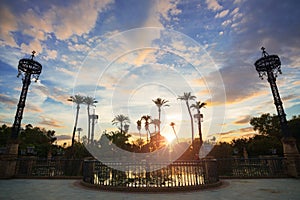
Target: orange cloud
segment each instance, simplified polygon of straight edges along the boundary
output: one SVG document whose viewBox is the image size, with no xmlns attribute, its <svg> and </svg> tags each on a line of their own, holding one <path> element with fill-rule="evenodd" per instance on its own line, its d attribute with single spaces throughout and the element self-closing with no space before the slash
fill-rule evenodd
<svg viewBox="0 0 300 200">
<path fill-rule="evenodd" d="M 40 116 L 41 120 L 42 119 L 39 123 L 39 124 L 48 126 L 58 128 L 63 128 L 66 126 L 62 126 L 60 122 L 52 118 L 48 118 Z"/>
<path fill-rule="evenodd" d="M 229 142 L 233 140 L 233 139 L 242 138 L 247 138 L 252 137 L 256 134 L 253 129 L 252 127 L 251 127 L 240 128 L 242 129 L 231 130 L 226 132 L 220 133 L 220 136 L 219 141 L 222 142 Z"/>
</svg>

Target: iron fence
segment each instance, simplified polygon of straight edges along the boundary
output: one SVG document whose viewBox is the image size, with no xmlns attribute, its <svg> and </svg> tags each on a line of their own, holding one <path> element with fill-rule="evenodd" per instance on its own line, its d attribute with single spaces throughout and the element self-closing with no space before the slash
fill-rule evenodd
<svg viewBox="0 0 300 200">
<path fill-rule="evenodd" d="M 27 177 L 43 177 L 48 178 L 46 177 L 52 178 L 50 177 L 56 178 L 60 177 L 64 178 L 71 177 L 81 177 L 82 175 L 82 168 L 83 160 L 71 159 L 51 159 L 29 158 L 21 158 L 17 159 L 15 177 L 18 177 L 16 178 L 22 177 L 26 178 Z"/>
<path fill-rule="evenodd" d="M 83 177 L 83 181 L 97 185 L 110 186 L 143 187 L 170 187 L 193 186 L 208 184 L 219 181 L 218 177 L 225 178 L 275 178 L 288 177 L 287 173 L 286 158 L 264 158 L 238 159 L 234 158 L 213 160 L 189 161 L 176 162 L 168 165 L 164 163 L 146 165 L 146 163 L 111 163 L 107 166 L 100 162 L 95 160 L 67 159 L 42 159 L 34 157 L 28 158 L 17 158 L 15 176 L 17 178 L 33 178 L 37 177 L 52 178 L 56 178 Z M 122 164 L 125 170 L 119 170 L 115 169 L 114 165 L 119 165 Z"/>
<path fill-rule="evenodd" d="M 274 178 L 287 177 L 286 159 L 280 158 L 275 157 L 273 158 L 262 158 L 240 159 L 218 159 L 217 164 L 217 169 L 220 177 L 224 178 L 228 177 L 229 178 Z"/>
<path fill-rule="evenodd" d="M 119 188 L 162 188 L 199 187 L 211 184 L 219 183 L 219 180 L 216 168 L 216 160 L 190 161 L 178 161 L 171 164 L 161 163 L 119 163 L 117 162 L 104 164 L 96 160 L 87 160 L 84 162 L 83 175 L 83 182 L 101 187 L 112 188 L 110 187 Z M 123 170 L 119 170 L 121 165 Z"/>
</svg>

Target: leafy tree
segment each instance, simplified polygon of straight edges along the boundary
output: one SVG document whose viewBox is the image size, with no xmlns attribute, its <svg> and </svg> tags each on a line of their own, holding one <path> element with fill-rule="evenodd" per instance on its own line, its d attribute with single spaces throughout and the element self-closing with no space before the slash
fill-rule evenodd
<svg viewBox="0 0 300 200">
<path fill-rule="evenodd" d="M 240 138 L 239 138 L 237 139 L 232 140 L 232 147 L 233 147 L 235 152 L 240 156 L 243 156 L 244 147 L 247 151 L 247 147 L 249 140 L 250 139 Z"/>
<path fill-rule="evenodd" d="M 7 126 L 8 125 L 4 124 L 0 127 L 0 147 L 3 146 L 1 147 L 6 147 L 7 144 L 10 139 L 11 135 L 11 132 L 12 128 Z"/>
<path fill-rule="evenodd" d="M 219 143 L 213 147 L 211 151 L 209 152 L 208 156 L 213 156 L 213 157 L 218 159 L 231 158 L 233 153 L 233 148 L 231 144 L 224 142 L 220 142 L 222 143 Z"/>
<path fill-rule="evenodd" d="M 271 116 L 269 113 L 264 113 L 266 114 L 263 114 L 259 117 L 254 117 L 250 120 L 250 124 L 252 125 L 254 130 L 258 130 L 259 134 L 276 138 L 279 142 L 282 139 L 283 135 L 280 128 L 280 125 L 278 116 L 276 115 Z M 291 120 L 288 121 L 288 130 L 292 136 L 296 139 L 296 142 L 299 150 L 300 147 L 300 136 L 299 132 L 300 128 L 300 115 L 296 116 L 293 116 Z"/>
<path fill-rule="evenodd" d="M 184 101 L 185 101 L 190 117 L 191 122 L 192 138 L 192 144 L 194 141 L 194 132 L 193 119 L 190 108 L 189 101 L 192 100 L 193 100 L 197 97 L 192 95 L 191 96 L 191 92 L 184 92 L 184 95 L 183 96 L 179 96 L 178 99 Z"/>
<path fill-rule="evenodd" d="M 159 121 L 158 126 L 158 130 L 160 133 L 161 116 L 161 107 L 165 106 L 165 107 L 170 105 L 166 104 L 170 101 L 159 98 L 156 98 L 158 99 L 152 100 L 158 108 L 159 117 L 158 119 Z"/>
<path fill-rule="evenodd" d="M 250 123 L 255 131 L 258 130 L 259 134 L 267 136 L 274 136 L 278 139 L 280 140 L 282 137 L 283 136 L 280 130 L 280 125 L 279 121 L 278 116 L 274 115 L 272 116 L 268 113 L 264 114 L 263 114 L 259 117 L 253 117 L 250 121 Z"/>
<path fill-rule="evenodd" d="M 299 132 L 300 128 L 300 115 L 296 116 L 292 116 L 294 117 L 292 119 L 288 121 L 289 130 L 292 136 L 299 142 L 300 140 L 300 136 Z"/>
<path fill-rule="evenodd" d="M 131 136 L 131 135 L 125 132 L 117 131 L 112 131 L 108 133 L 105 133 L 105 135 L 109 140 L 110 141 L 118 147 L 123 149 L 125 150 L 129 150 L 131 145 L 129 143 L 129 139 Z"/>
<path fill-rule="evenodd" d="M 190 107 L 197 110 L 198 120 L 198 131 L 200 140 L 200 144 L 204 143 L 203 142 L 202 136 L 201 123 L 201 114 L 200 109 L 205 107 L 207 104 L 204 102 L 196 101 L 194 105 L 193 103 Z"/>
<path fill-rule="evenodd" d="M 282 148 L 282 144 L 280 140 L 273 136 L 269 136 L 257 135 L 252 138 L 250 138 L 247 147 L 247 149 L 249 156 L 254 157 L 256 157 L 262 155 L 273 155 L 271 154 L 283 155 Z"/>
<path fill-rule="evenodd" d="M 262 155 L 272 155 L 274 154 L 279 155 L 283 155 L 282 150 L 282 145 L 281 141 L 274 136 L 264 135 L 255 135 L 254 137 L 246 139 L 242 138 L 236 139 L 232 141 L 232 146 L 236 152 L 237 155 L 241 157 L 243 156 L 243 153 L 244 149 L 245 149 L 250 157 L 256 157 Z"/>
<path fill-rule="evenodd" d="M 64 156 L 65 158 L 80 159 L 87 157 L 91 157 L 91 155 L 87 149 L 86 149 L 84 144 L 83 143 L 75 142 L 74 141 L 74 145 L 70 147 L 67 147 L 65 150 L 65 154 Z"/>
<path fill-rule="evenodd" d="M 34 127 L 30 124 L 29 124 L 24 128 L 26 129 L 22 129 L 19 136 L 19 149 L 21 150 L 25 150 L 29 147 L 30 147 L 34 148 L 37 154 L 37 156 L 42 157 L 47 157 L 48 153 L 54 148 L 53 143 L 56 141 L 55 132 L 54 130 L 47 130 L 43 128 L 42 129 L 38 127 Z"/>
<path fill-rule="evenodd" d="M 75 122 L 73 130 L 72 139 L 72 146 L 74 145 L 75 137 L 76 127 L 77 129 L 78 117 L 80 108 L 80 104 L 83 104 L 84 102 L 84 97 L 80 95 L 77 95 L 73 96 L 69 96 L 71 97 L 67 100 L 70 101 L 76 104 L 76 115 Z"/>
</svg>

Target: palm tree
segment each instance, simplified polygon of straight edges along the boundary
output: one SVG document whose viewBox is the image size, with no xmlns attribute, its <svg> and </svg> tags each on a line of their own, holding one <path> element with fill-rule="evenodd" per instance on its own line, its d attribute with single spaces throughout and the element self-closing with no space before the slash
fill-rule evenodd
<svg viewBox="0 0 300 200">
<path fill-rule="evenodd" d="M 159 127 L 160 123 L 160 120 L 158 119 L 155 119 L 151 120 L 150 124 L 153 124 L 155 129 L 155 134 L 157 129 L 155 128 Z M 159 131 L 159 133 L 160 133 L 160 132 Z"/>
<path fill-rule="evenodd" d="M 141 120 L 143 120 L 144 118 L 145 122 L 145 129 L 147 133 L 147 142 L 149 142 L 149 140 L 148 133 L 150 137 L 149 124 L 149 120 L 151 120 L 151 116 L 147 115 L 145 115 L 141 117 Z"/>
<path fill-rule="evenodd" d="M 97 102 L 95 99 L 95 98 L 89 96 L 85 96 L 87 97 L 84 97 L 84 104 L 88 105 L 87 106 L 88 122 L 88 142 L 89 144 L 91 139 L 90 136 L 91 136 L 90 131 L 90 124 L 91 120 L 90 111 L 90 106 L 94 106 L 95 102 L 96 104 Z"/>
<path fill-rule="evenodd" d="M 76 104 L 77 105 L 76 109 L 77 109 L 75 121 L 72 137 L 72 144 L 71 146 L 73 147 L 75 139 L 75 134 L 78 121 L 79 110 L 80 108 L 80 104 L 83 104 L 84 102 L 84 97 L 80 95 L 76 95 L 72 96 L 69 96 L 71 97 L 67 100 L 70 101 Z"/>
<path fill-rule="evenodd" d="M 137 128 L 139 132 L 140 138 L 141 140 L 141 120 L 137 120 Z"/>
<path fill-rule="evenodd" d="M 113 120 L 112 119 L 112 124 L 115 125 L 120 124 L 120 127 L 119 128 L 121 132 L 121 136 L 122 134 L 124 129 L 124 125 L 127 125 L 127 123 L 130 123 L 129 117 L 125 116 L 122 114 L 118 115 L 117 114 Z"/>
<path fill-rule="evenodd" d="M 201 108 L 205 108 L 205 107 L 207 104 L 208 103 L 197 101 L 196 100 L 195 104 L 193 104 L 189 107 L 197 110 L 198 124 L 198 128 L 200 143 L 201 145 L 203 142 L 202 136 L 201 125 L 201 115 L 200 110 Z"/>
<path fill-rule="evenodd" d="M 194 141 L 194 130 L 193 123 L 193 119 L 190 108 L 189 104 L 189 100 L 193 100 L 197 97 L 192 95 L 191 96 L 191 92 L 186 93 L 185 91 L 183 96 L 179 96 L 178 99 L 184 101 L 185 101 L 190 117 L 191 122 L 192 138 L 192 145 Z"/>
<path fill-rule="evenodd" d="M 160 130 L 161 116 L 161 107 L 165 106 L 169 106 L 167 103 L 170 101 L 159 98 L 156 98 L 158 99 L 152 100 L 156 105 L 158 107 L 159 119 L 158 117 L 159 121 L 158 130 L 160 134 Z"/>
<path fill-rule="evenodd" d="M 179 142 L 177 134 L 174 127 L 175 125 L 175 123 L 173 122 L 171 122 L 170 125 L 172 128 L 176 138 L 177 140 L 177 144 Z"/>
</svg>

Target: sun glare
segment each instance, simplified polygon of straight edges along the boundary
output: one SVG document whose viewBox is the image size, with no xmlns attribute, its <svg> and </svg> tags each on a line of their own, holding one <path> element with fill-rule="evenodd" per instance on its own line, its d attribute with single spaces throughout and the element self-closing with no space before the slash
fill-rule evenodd
<svg viewBox="0 0 300 200">
<path fill-rule="evenodd" d="M 172 143 L 175 138 L 175 136 L 170 134 L 166 134 L 165 137 L 168 143 Z"/>
</svg>

